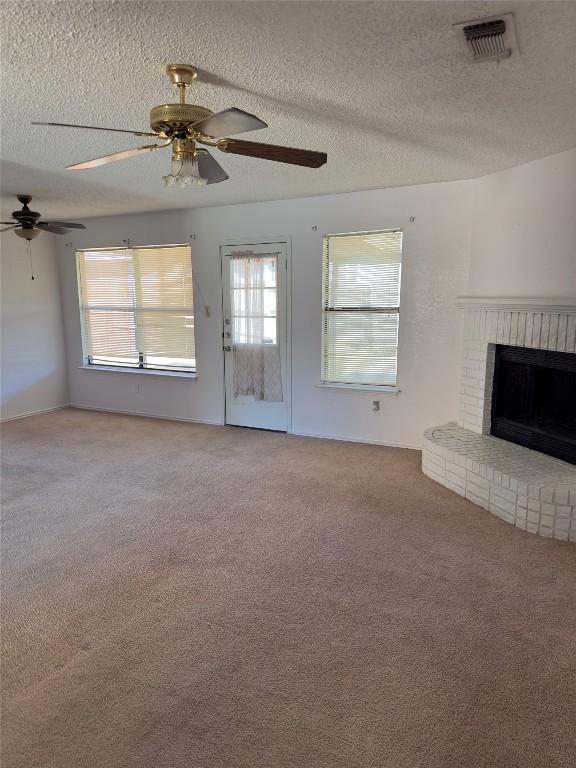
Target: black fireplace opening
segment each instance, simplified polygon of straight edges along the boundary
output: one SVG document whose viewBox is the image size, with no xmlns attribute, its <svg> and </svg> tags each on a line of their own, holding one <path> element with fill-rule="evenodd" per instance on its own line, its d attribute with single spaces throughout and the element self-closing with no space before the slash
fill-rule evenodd
<svg viewBox="0 0 576 768">
<path fill-rule="evenodd" d="M 520 347 L 497 345 L 496 349 L 492 409 L 491 432 L 495 436 L 544 453 L 576 465 L 576 354 L 558 352 Z"/>
</svg>

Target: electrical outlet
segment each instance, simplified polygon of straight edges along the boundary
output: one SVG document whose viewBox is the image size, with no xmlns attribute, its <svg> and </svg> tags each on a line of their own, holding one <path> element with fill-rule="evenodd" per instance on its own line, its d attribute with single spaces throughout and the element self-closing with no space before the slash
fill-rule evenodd
<svg viewBox="0 0 576 768">
<path fill-rule="evenodd" d="M 372 409 L 375 413 L 379 412 L 380 408 L 380 401 L 378 400 L 374 400 L 372 404 Z"/>
<path fill-rule="evenodd" d="M 211 317 L 211 307 L 209 306 L 205 306 L 205 316 L 207 317 Z"/>
</svg>

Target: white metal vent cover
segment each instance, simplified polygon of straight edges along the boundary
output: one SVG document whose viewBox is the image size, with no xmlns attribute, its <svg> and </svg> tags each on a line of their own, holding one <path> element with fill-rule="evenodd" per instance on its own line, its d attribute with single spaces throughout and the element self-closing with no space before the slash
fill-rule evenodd
<svg viewBox="0 0 576 768">
<path fill-rule="evenodd" d="M 469 55 L 474 61 L 482 61 L 499 60 L 509 58 L 513 51 L 519 51 L 514 26 L 513 15 L 510 13 L 453 25 L 460 39 L 465 45 Z"/>
</svg>

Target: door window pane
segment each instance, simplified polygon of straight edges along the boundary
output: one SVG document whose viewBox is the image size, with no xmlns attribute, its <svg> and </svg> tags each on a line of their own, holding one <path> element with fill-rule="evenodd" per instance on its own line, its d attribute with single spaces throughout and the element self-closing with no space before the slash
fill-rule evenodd
<svg viewBox="0 0 576 768">
<path fill-rule="evenodd" d="M 277 256 L 260 256 L 254 255 L 247 257 L 241 256 L 232 258 L 230 264 L 232 344 L 277 344 L 278 339 L 277 316 Z"/>
</svg>

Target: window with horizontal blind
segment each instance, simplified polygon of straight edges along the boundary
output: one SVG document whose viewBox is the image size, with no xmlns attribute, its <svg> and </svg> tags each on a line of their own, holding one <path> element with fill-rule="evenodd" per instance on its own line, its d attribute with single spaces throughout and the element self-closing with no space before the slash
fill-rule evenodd
<svg viewBox="0 0 576 768">
<path fill-rule="evenodd" d="M 372 232 L 326 235 L 323 242 L 323 294 L 322 299 L 323 321 L 321 382 L 345 385 L 396 386 L 402 242 L 402 231 L 398 229 Z"/>
<path fill-rule="evenodd" d="M 90 365 L 171 371 L 196 372 L 191 251 L 187 244 L 119 249 L 80 250 L 77 255 L 80 307 L 85 361 Z"/>
</svg>

